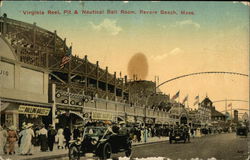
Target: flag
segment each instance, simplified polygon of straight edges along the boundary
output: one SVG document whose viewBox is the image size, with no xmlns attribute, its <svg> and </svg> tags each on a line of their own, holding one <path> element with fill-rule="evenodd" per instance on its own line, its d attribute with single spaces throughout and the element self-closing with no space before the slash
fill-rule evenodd
<svg viewBox="0 0 250 160">
<path fill-rule="evenodd" d="M 195 105 L 199 103 L 199 95 L 195 97 L 195 101 L 193 105 L 195 106 Z"/>
<path fill-rule="evenodd" d="M 72 46 L 69 47 L 71 48 L 69 48 L 64 56 L 61 61 L 60 67 L 61 69 L 64 68 L 65 64 L 66 64 L 71 60 L 72 50 Z"/>
<path fill-rule="evenodd" d="M 188 94 L 183 100 L 182 104 L 184 104 L 188 99 Z"/>
<path fill-rule="evenodd" d="M 199 95 L 195 97 L 195 100 L 198 100 L 199 99 Z"/>
<path fill-rule="evenodd" d="M 232 107 L 232 103 L 231 103 L 227 105 L 229 106 L 227 107 Z"/>
<path fill-rule="evenodd" d="M 179 97 L 179 95 L 180 91 L 178 91 L 172 98 L 172 100 L 174 100 Z"/>
</svg>

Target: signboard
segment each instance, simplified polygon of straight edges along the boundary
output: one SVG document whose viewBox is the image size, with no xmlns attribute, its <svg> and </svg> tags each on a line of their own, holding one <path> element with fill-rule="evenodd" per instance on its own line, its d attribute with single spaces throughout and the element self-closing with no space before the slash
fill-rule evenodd
<svg viewBox="0 0 250 160">
<path fill-rule="evenodd" d="M 92 119 L 101 120 L 113 120 L 113 115 L 110 113 L 96 112 L 92 112 Z"/>
<path fill-rule="evenodd" d="M 127 122 L 132 123 L 136 122 L 135 121 L 135 117 L 133 116 L 127 116 Z"/>
<path fill-rule="evenodd" d="M 19 114 L 31 114 L 44 116 L 48 116 L 49 112 L 50 112 L 50 108 L 46 108 L 31 106 L 20 105 L 18 110 Z"/>
</svg>

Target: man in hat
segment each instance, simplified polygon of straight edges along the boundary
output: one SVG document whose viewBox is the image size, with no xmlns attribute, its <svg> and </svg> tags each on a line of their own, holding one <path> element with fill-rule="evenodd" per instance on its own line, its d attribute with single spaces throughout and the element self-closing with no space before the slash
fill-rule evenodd
<svg viewBox="0 0 250 160">
<path fill-rule="evenodd" d="M 129 134 L 127 127 L 126 129 L 126 125 L 124 121 L 123 121 L 118 124 L 120 125 L 119 129 L 120 127 L 119 134 L 124 135 L 128 135 L 128 132 Z"/>
<path fill-rule="evenodd" d="M 76 140 L 79 136 L 80 138 L 80 131 L 78 127 L 76 126 L 74 126 L 73 135 L 73 139 Z"/>
<path fill-rule="evenodd" d="M 66 148 L 64 149 L 69 148 L 69 142 L 71 138 L 71 134 L 72 135 L 70 130 L 69 127 L 70 126 L 66 126 L 63 132 L 64 137 L 66 141 L 65 147 Z"/>
<path fill-rule="evenodd" d="M 57 133 L 53 126 L 53 125 L 50 124 L 49 126 L 48 135 L 48 146 L 50 151 L 53 151 L 53 147 L 55 142 L 55 137 Z"/>
</svg>

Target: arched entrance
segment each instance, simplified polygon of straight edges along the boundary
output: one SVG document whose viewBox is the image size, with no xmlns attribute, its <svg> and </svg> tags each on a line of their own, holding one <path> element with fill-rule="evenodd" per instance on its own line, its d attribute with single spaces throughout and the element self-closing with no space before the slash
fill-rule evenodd
<svg viewBox="0 0 250 160">
<path fill-rule="evenodd" d="M 74 125 L 84 125 L 85 121 L 85 119 L 80 113 L 72 111 L 66 111 L 68 112 L 64 112 L 58 115 L 57 114 L 58 122 L 56 125 L 56 128 L 60 128 L 59 127 L 63 128 L 67 126 L 72 129 Z"/>
<path fill-rule="evenodd" d="M 181 116 L 180 120 L 180 124 L 187 124 L 187 117 L 185 116 Z"/>
</svg>

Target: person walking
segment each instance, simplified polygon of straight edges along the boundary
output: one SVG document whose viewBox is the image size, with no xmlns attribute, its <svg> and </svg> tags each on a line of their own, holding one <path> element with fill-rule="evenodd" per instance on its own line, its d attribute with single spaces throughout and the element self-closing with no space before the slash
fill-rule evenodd
<svg viewBox="0 0 250 160">
<path fill-rule="evenodd" d="M 55 142 L 55 137 L 57 133 L 56 132 L 56 131 L 52 125 L 49 126 L 48 135 L 48 146 L 50 151 L 53 151 L 53 147 Z"/>
<path fill-rule="evenodd" d="M 17 140 L 18 137 L 16 132 L 16 128 L 15 126 L 11 126 L 11 128 L 10 126 L 7 132 L 8 133 L 7 137 L 8 135 L 7 140 L 8 147 L 7 149 L 7 153 L 10 155 L 15 154 L 15 144 Z"/>
<path fill-rule="evenodd" d="M 5 146 L 6 146 L 7 136 L 8 133 L 7 132 L 4 128 L 5 127 L 0 126 L 0 155 L 6 153 Z"/>
<path fill-rule="evenodd" d="M 193 139 L 194 137 L 194 128 L 191 128 L 190 132 L 192 137 Z"/>
<path fill-rule="evenodd" d="M 144 141 L 146 144 L 148 136 L 148 131 L 146 126 L 143 130 L 143 135 Z"/>
<path fill-rule="evenodd" d="M 34 137 L 34 132 L 32 128 L 30 128 L 34 125 L 30 123 L 26 124 L 28 125 L 23 126 L 24 128 L 24 130 L 19 133 L 20 138 L 22 136 L 20 147 L 21 156 L 22 155 L 32 155 L 32 147 L 33 147 L 31 142 L 33 137 Z"/>
<path fill-rule="evenodd" d="M 73 135 L 73 139 L 76 140 L 79 136 L 80 138 L 80 130 L 76 127 L 78 126 L 74 126 Z"/>
<path fill-rule="evenodd" d="M 71 138 L 71 134 L 72 135 L 70 130 L 69 127 L 70 126 L 66 126 L 63 133 L 65 140 L 66 140 L 65 149 L 68 148 L 69 148 L 69 142 Z"/>
<path fill-rule="evenodd" d="M 56 136 L 56 141 L 58 144 L 58 149 L 61 149 L 59 148 L 63 149 L 64 147 L 64 141 L 65 139 L 63 133 L 63 129 L 61 128 L 59 128 Z"/>
<path fill-rule="evenodd" d="M 48 142 L 47 144 L 48 141 L 47 136 L 48 138 L 48 133 L 47 128 L 46 130 L 44 125 L 42 125 L 40 130 L 39 131 L 40 145 L 41 143 L 40 147 L 41 146 L 40 150 L 43 152 L 47 151 L 48 149 Z"/>
<path fill-rule="evenodd" d="M 19 152 L 22 154 L 25 142 L 24 136 L 25 138 L 24 134 L 25 135 L 27 130 L 27 126 L 25 122 L 22 124 L 22 128 L 21 132 L 19 132 L 18 136 L 19 134 L 19 142 L 18 140 L 19 148 Z"/>
</svg>

